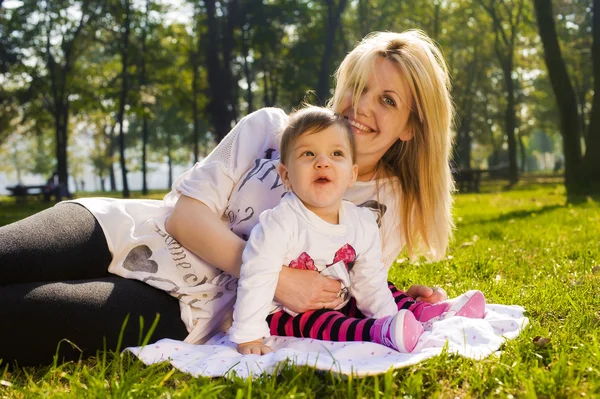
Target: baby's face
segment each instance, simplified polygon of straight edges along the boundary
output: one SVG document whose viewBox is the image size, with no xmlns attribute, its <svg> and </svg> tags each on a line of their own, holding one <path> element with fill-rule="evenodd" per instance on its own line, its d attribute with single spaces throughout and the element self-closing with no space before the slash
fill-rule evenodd
<svg viewBox="0 0 600 399">
<path fill-rule="evenodd" d="M 280 174 L 285 185 L 289 188 L 300 198 L 307 208 L 322 217 L 321 213 L 338 211 L 346 189 L 355 183 L 357 175 L 357 167 L 352 160 L 350 145 L 346 132 L 342 126 L 333 125 L 317 133 L 306 132 L 296 139 L 287 159 L 286 165 L 280 164 Z"/>
</svg>

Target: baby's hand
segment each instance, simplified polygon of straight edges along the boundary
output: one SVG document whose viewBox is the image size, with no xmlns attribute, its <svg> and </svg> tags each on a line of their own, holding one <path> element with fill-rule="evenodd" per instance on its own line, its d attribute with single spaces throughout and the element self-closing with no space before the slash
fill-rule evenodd
<svg viewBox="0 0 600 399">
<path fill-rule="evenodd" d="M 262 340 L 256 340 L 254 341 L 246 342 L 238 344 L 238 350 L 241 354 L 245 355 L 250 354 L 254 354 L 263 355 L 272 352 L 271 348 L 263 344 Z"/>
</svg>

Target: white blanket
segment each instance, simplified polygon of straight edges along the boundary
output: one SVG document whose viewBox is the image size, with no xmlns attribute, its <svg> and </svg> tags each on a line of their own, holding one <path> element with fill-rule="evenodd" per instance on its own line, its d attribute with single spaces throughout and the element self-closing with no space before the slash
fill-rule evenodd
<svg viewBox="0 0 600 399">
<path fill-rule="evenodd" d="M 486 305 L 485 319 L 470 319 L 462 317 L 453 317 L 433 323 L 430 331 L 425 331 L 413 352 L 409 354 L 404 354 L 375 343 L 365 342 L 333 342 L 304 338 L 282 337 L 271 336 L 264 342 L 275 351 L 266 355 L 242 355 L 237 352 L 235 344 L 230 341 L 226 333 L 219 333 L 203 345 L 195 345 L 169 339 L 163 339 L 149 346 L 126 348 L 146 364 L 168 361 L 177 369 L 195 376 L 218 377 L 236 375 L 243 378 L 250 376 L 257 377 L 264 373 L 273 374 L 277 369 L 279 364 L 288 360 L 297 365 L 307 365 L 322 370 L 358 376 L 374 375 L 384 373 L 390 369 L 404 367 L 418 363 L 442 353 L 444 346 L 448 346 L 448 352 L 475 359 L 482 359 L 497 351 L 505 340 L 515 338 L 529 324 L 521 306 Z"/>
</svg>

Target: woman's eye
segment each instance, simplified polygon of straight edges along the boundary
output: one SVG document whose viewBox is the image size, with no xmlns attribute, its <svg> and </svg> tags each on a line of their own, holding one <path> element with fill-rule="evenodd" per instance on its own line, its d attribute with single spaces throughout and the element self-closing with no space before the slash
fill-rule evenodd
<svg viewBox="0 0 600 399">
<path fill-rule="evenodd" d="M 386 105 L 395 107 L 396 105 L 396 103 L 391 97 L 385 96 L 383 97 L 383 101 Z"/>
</svg>

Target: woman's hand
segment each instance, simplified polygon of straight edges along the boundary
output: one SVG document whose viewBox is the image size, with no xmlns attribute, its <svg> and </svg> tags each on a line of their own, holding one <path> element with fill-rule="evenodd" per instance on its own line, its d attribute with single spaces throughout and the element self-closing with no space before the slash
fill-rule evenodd
<svg viewBox="0 0 600 399">
<path fill-rule="evenodd" d="M 447 295 L 444 289 L 437 287 L 432 288 L 427 286 L 421 285 L 412 285 L 406 292 L 407 295 L 413 298 L 418 301 L 421 301 L 429 303 L 436 303 L 447 299 Z"/>
<path fill-rule="evenodd" d="M 275 295 L 275 299 L 287 308 L 298 313 L 326 308 L 333 309 L 343 302 L 343 298 L 337 297 L 341 287 L 341 283 L 334 279 L 323 276 L 315 271 L 295 269 L 283 266 L 280 273 Z"/>
</svg>

